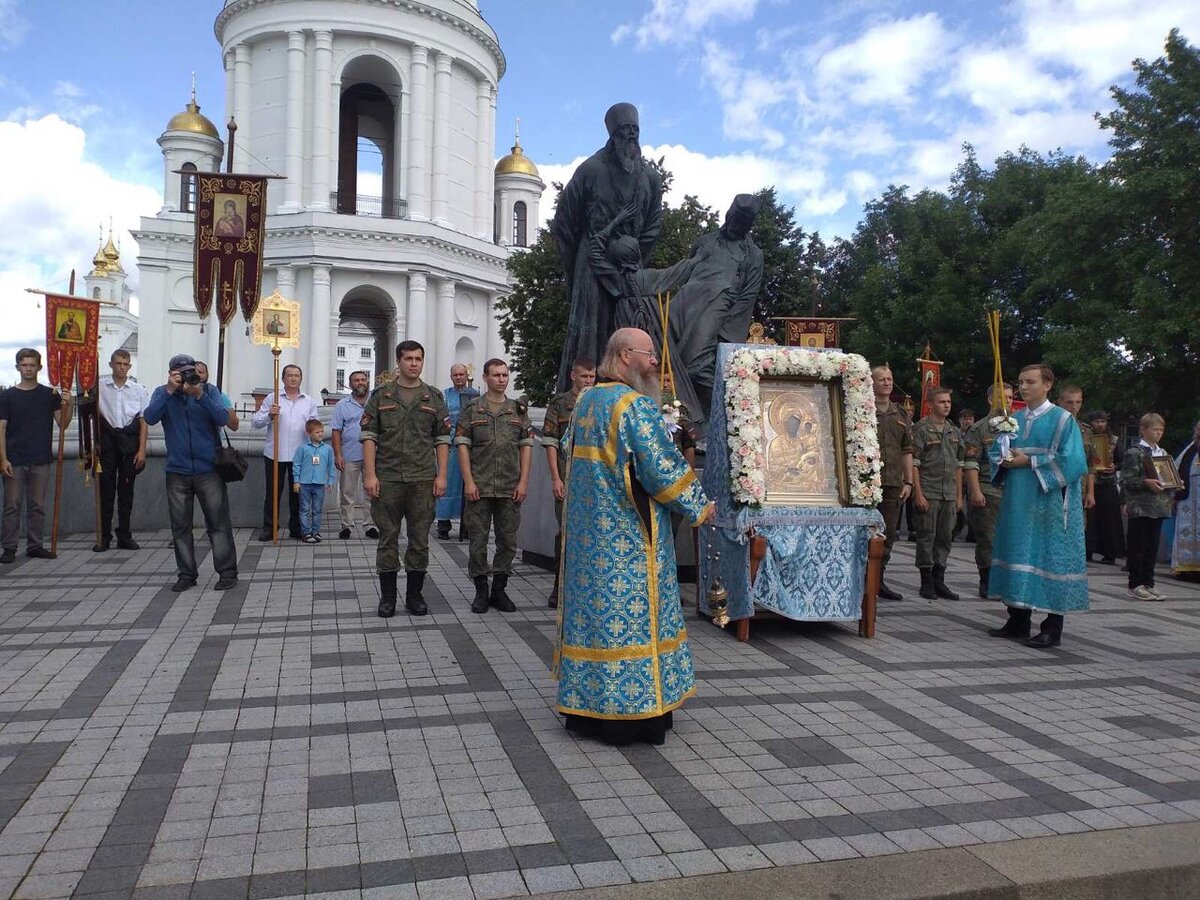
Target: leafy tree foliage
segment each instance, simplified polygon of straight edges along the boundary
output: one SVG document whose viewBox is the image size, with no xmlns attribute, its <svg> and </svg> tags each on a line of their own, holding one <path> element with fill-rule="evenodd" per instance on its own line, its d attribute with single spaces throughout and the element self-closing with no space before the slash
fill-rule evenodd
<svg viewBox="0 0 1200 900">
<path fill-rule="evenodd" d="M 1112 159 L 1102 166 L 1057 152 L 1042 155 L 1026 148 L 1004 154 L 986 169 L 968 144 L 945 192 L 892 186 L 871 202 L 853 235 L 829 245 L 803 229 L 769 186 L 758 192 L 764 203 L 751 233 L 764 255 L 764 279 L 754 318 L 767 324 L 773 316 L 823 314 L 857 318 L 844 332 L 847 347 L 875 361 L 891 361 L 900 388 L 916 389 L 916 359 L 927 340 L 944 363 L 943 382 L 956 390 L 956 403 L 983 411 L 992 369 L 985 312 L 1000 309 L 1005 370 L 1011 381 L 1022 364 L 1046 360 L 1065 378 L 1084 385 L 1088 408 L 1106 407 L 1119 425 L 1153 408 L 1168 419 L 1168 446 L 1182 441 L 1200 414 L 1200 391 L 1195 390 L 1200 354 L 1200 52 L 1172 30 L 1161 59 L 1135 62 L 1136 88 L 1111 88 L 1115 109 L 1096 118 L 1111 133 Z M 501 331 L 531 399 L 544 402 L 555 379 L 567 318 L 565 285 L 552 240 L 543 232 L 530 250 L 510 260 L 514 291 L 502 304 Z M 716 228 L 722 215 L 688 195 L 677 208 L 664 205 L 664 230 L 650 264 L 661 267 L 683 258 L 698 235 Z M 655 164 L 669 189 L 671 176 L 659 159 Z"/>
</svg>

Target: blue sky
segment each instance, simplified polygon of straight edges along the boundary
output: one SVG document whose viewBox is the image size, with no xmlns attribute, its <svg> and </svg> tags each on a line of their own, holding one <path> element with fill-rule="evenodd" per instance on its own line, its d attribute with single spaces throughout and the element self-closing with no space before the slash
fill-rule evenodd
<svg viewBox="0 0 1200 900">
<path fill-rule="evenodd" d="M 1177 25 L 1191 41 L 1200 40 L 1200 4 L 1147 0 L 1029 0 L 954 2 L 764 0 L 480 0 L 483 14 L 497 32 L 509 64 L 498 95 L 497 154 L 507 153 L 515 117 L 521 117 L 522 143 L 547 180 L 560 179 L 603 142 L 602 112 L 617 99 L 635 102 L 642 111 L 642 138 L 649 154 L 664 155 L 676 178 L 675 202 L 687 191 L 722 209 L 734 194 L 774 183 L 805 229 L 827 236 L 851 234 L 865 203 L 892 183 L 943 187 L 968 140 L 986 161 L 1024 144 L 1042 152 L 1060 148 L 1102 160 L 1107 148 L 1092 113 L 1109 108 L 1108 85 L 1129 82 L 1132 58 L 1160 56 L 1167 31 Z M 130 270 L 135 250 L 127 231 L 160 206 L 161 160 L 155 138 L 187 99 L 193 69 L 202 108 L 214 121 L 223 122 L 224 79 L 212 26 L 221 0 L 115 0 L 105 5 L 68 0 L 0 0 L 0 164 L 10 181 L 0 193 L 0 296 L 10 326 L 0 338 L 0 354 L 39 332 L 37 310 L 17 289 L 30 284 L 63 287 L 71 265 L 84 270 L 96 246 L 97 223 L 113 217 Z"/>
</svg>

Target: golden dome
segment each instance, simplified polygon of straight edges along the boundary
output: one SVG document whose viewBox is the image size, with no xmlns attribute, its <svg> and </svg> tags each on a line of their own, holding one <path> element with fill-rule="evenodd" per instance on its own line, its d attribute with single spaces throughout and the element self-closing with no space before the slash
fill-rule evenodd
<svg viewBox="0 0 1200 900">
<path fill-rule="evenodd" d="M 172 117 L 167 126 L 166 131 L 180 131 L 200 134 L 220 140 L 220 135 L 215 125 L 207 118 L 200 113 L 200 108 L 193 98 L 187 105 L 185 110 Z"/>
<path fill-rule="evenodd" d="M 106 277 L 108 274 L 108 261 L 105 255 L 102 247 L 96 253 L 93 259 L 93 270 L 89 273 L 89 277 Z"/>
<path fill-rule="evenodd" d="M 111 223 L 108 238 L 96 252 L 93 258 L 93 270 L 89 273 L 89 277 L 107 277 L 111 275 L 125 275 L 120 263 L 119 250 L 114 244 Z M 104 238 L 103 228 L 101 225 L 101 242 Z"/>
<path fill-rule="evenodd" d="M 495 175 L 501 175 L 519 174 L 539 177 L 538 169 L 531 159 L 525 156 L 518 140 L 511 149 L 511 153 L 500 160 L 495 167 Z"/>
</svg>

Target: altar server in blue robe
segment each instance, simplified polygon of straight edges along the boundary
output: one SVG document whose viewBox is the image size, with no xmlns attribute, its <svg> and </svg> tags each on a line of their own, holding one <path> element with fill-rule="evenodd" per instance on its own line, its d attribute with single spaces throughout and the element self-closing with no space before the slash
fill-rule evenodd
<svg viewBox="0 0 1200 900">
<path fill-rule="evenodd" d="M 1048 365 L 1030 365 L 1020 371 L 1018 387 L 1027 408 L 1014 413 L 1018 428 L 1008 442 L 1009 458 L 1004 458 L 1004 441 L 998 439 L 991 447 L 991 458 L 1004 489 L 989 579 L 989 597 L 1001 599 L 1009 608 L 1005 626 L 988 631 L 993 636 L 1018 639 L 1037 649 L 1060 645 L 1065 613 L 1089 609 L 1086 569 L 1084 515 L 1081 496 L 1081 478 L 1089 471 L 1081 433 L 1073 415 L 1047 399 L 1055 377 Z M 1032 611 L 1047 613 L 1037 636 L 1030 637 Z"/>
<path fill-rule="evenodd" d="M 642 740 L 661 745 L 671 724 L 671 712 L 695 692 L 693 665 L 681 606 L 670 512 L 678 513 L 696 527 L 711 517 L 711 506 L 697 478 L 667 431 L 662 414 L 658 364 L 652 340 L 644 330 L 625 328 L 613 333 L 599 369 L 600 383 L 584 390 L 577 401 L 569 436 L 570 454 L 563 528 L 563 573 L 555 665 L 559 684 L 556 709 L 566 716 L 568 729 L 616 744 Z"/>
<path fill-rule="evenodd" d="M 444 540 L 450 539 L 451 520 L 460 518 L 463 508 L 463 497 L 464 483 L 457 454 L 451 452 L 448 463 L 446 492 L 436 502 L 437 538 Z M 456 363 L 451 367 L 450 374 L 452 385 L 443 393 L 450 416 L 450 427 L 453 434 L 460 413 L 470 401 L 479 397 L 479 390 L 469 386 L 469 372 L 466 364 Z M 465 536 L 460 522 L 460 539 Z"/>
</svg>

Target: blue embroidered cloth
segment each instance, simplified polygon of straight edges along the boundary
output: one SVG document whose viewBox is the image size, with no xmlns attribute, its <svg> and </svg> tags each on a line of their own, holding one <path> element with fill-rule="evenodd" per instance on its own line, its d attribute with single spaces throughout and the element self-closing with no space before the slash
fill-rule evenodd
<svg viewBox="0 0 1200 900">
<path fill-rule="evenodd" d="M 700 611 L 708 612 L 705 597 L 716 569 L 729 592 L 729 616 L 734 619 L 750 617 L 755 604 L 793 619 L 818 621 L 860 618 L 867 561 L 867 543 L 874 534 L 883 533 L 883 518 L 876 509 L 857 507 L 802 507 L 780 506 L 746 507 L 733 501 L 730 486 L 724 375 L 728 356 L 749 345 L 721 344 L 718 349 L 708 443 L 702 481 L 706 494 L 718 504 L 715 527 L 700 527 Z M 753 587 L 749 584 L 749 543 L 746 536 L 751 528 L 767 541 L 767 553 L 760 566 Z M 712 557 L 718 552 L 720 560 L 714 564 Z"/>
</svg>

